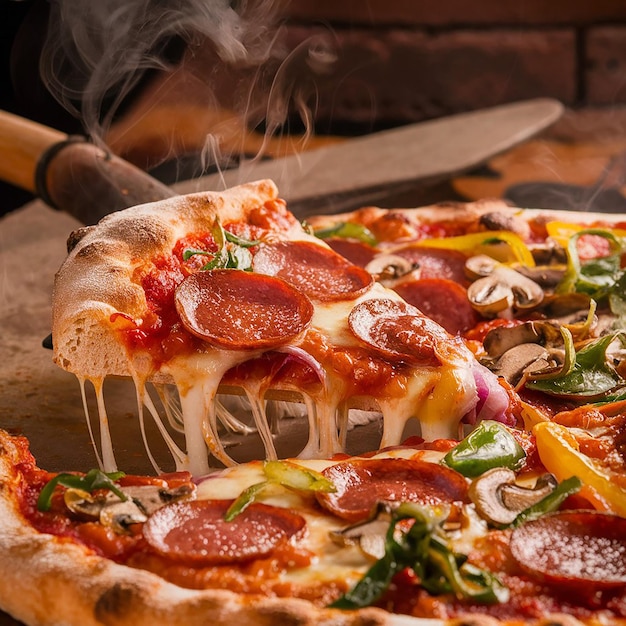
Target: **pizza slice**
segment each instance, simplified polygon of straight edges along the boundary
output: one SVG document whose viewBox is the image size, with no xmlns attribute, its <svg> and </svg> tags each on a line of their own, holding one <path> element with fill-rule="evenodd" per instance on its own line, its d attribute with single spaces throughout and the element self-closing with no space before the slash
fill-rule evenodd
<svg viewBox="0 0 626 626">
<path fill-rule="evenodd" d="M 327 458 L 344 450 L 351 408 L 382 413 L 381 448 L 400 444 L 408 422 L 419 422 L 419 433 L 428 440 L 460 437 L 462 423 L 487 418 L 513 423 L 508 395 L 495 376 L 478 363 L 469 347 L 360 267 L 337 253 L 290 214 L 272 182 L 262 181 L 218 193 L 202 193 L 126 209 L 72 235 L 69 255 L 56 277 L 53 302 L 53 338 L 55 363 L 78 376 L 85 396 L 85 380 L 93 384 L 98 399 L 101 465 L 108 472 L 118 467 L 108 431 L 103 382 L 107 376 L 130 376 L 136 385 L 140 420 L 146 414 L 156 421 L 178 470 L 189 470 L 195 477 L 208 473 L 210 456 L 226 466 L 236 463 L 219 439 L 224 425 L 245 430 L 246 426 L 223 405 L 221 392 L 243 394 L 265 448 L 263 458 L 276 459 L 267 400 L 295 400 L 306 408 L 309 436 L 300 456 Z M 171 435 L 170 427 L 184 432 L 184 443 L 179 445 Z M 154 384 L 162 406 L 146 388 Z"/>
</svg>

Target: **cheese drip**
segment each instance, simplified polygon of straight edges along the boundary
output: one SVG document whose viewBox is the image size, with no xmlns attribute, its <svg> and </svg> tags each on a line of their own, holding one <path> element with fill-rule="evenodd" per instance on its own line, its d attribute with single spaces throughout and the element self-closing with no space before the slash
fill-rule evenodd
<svg viewBox="0 0 626 626">
<path fill-rule="evenodd" d="M 269 405 L 265 398 L 266 387 L 259 382 L 245 385 L 240 405 L 252 413 L 254 428 L 228 411 L 218 397 L 222 377 L 232 366 L 250 358 L 250 354 L 237 353 L 226 359 L 223 354 L 202 354 L 182 364 L 171 363 L 168 368 L 176 384 L 157 386 L 161 407 L 157 408 L 146 389 L 146 382 L 140 377 L 133 377 L 136 389 L 139 420 L 146 453 L 156 471 L 163 471 L 150 448 L 144 421 L 147 413 L 153 420 L 171 455 L 177 471 L 188 470 L 195 476 L 202 476 L 217 468 L 210 464 L 211 456 L 227 467 L 238 465 L 237 461 L 227 452 L 222 440 L 225 430 L 246 437 L 256 430 L 263 445 L 263 458 L 276 459 L 275 430 Z M 460 358 L 459 362 L 413 372 L 403 396 L 395 399 L 371 398 L 372 403 L 382 415 L 383 431 L 380 447 L 400 445 L 408 420 L 415 419 L 419 422 L 422 436 L 427 440 L 458 437 L 460 420 L 476 404 L 476 393 L 470 364 Z M 305 413 L 308 423 L 308 434 L 306 444 L 297 456 L 302 459 L 327 458 L 345 450 L 348 430 L 351 426 L 348 416 L 351 403 L 344 386 L 335 376 L 335 383 L 325 385 L 319 394 L 313 395 L 300 392 L 302 402 L 296 411 Z M 83 381 L 81 386 L 86 417 L 99 464 L 106 471 L 115 471 L 117 466 L 113 450 L 101 380 L 91 381 L 96 391 L 100 436 L 98 445 L 91 425 Z M 185 451 L 178 447 L 171 434 L 172 430 L 184 433 Z M 328 373 L 326 380 L 332 380 L 332 374 Z"/>
<path fill-rule="evenodd" d="M 246 409 L 252 416 L 254 428 L 226 409 L 218 398 L 223 377 L 231 368 L 261 357 L 265 350 L 231 350 L 212 348 L 207 344 L 203 351 L 178 357 L 165 364 L 158 373 L 159 379 L 172 381 L 171 389 L 163 385 L 156 386 L 163 406 L 160 412 L 146 391 L 147 371 L 145 360 L 129 358 L 128 363 L 136 388 L 140 426 L 147 454 L 157 472 L 161 469 L 151 450 L 145 430 L 144 413 L 147 409 L 169 450 L 177 470 L 187 470 L 197 477 L 212 472 L 211 457 L 228 467 L 237 465 L 237 461 L 228 453 L 223 442 L 224 429 L 247 436 L 255 429 L 263 445 L 258 457 L 278 459 L 275 441 L 276 429 L 272 427 L 266 396 L 267 390 L 283 392 L 300 400 L 308 419 L 308 438 L 298 458 L 329 458 L 345 450 L 349 425 L 348 412 L 350 408 L 362 408 L 382 414 L 383 432 L 380 447 L 400 445 L 408 421 L 414 419 L 419 422 L 421 435 L 428 440 L 459 437 L 460 421 L 477 406 L 478 396 L 474 376 L 475 358 L 462 342 L 450 338 L 450 342 L 441 344 L 440 365 L 403 365 L 405 379 L 401 395 L 384 388 L 370 390 L 366 396 L 352 397 L 354 392 L 344 373 L 334 372 L 332 359 L 324 358 L 324 350 L 363 348 L 363 344 L 350 330 L 348 320 L 351 311 L 355 305 L 371 298 L 383 298 L 401 301 L 400 297 L 377 283 L 357 299 L 317 304 L 310 329 L 321 336 L 323 344 L 318 355 L 315 340 L 307 344 L 314 347 L 310 353 L 304 350 L 307 334 L 280 350 L 298 356 L 316 372 L 320 383 L 315 392 L 297 388 L 294 384 L 276 385 L 269 372 L 267 378 L 245 380 L 238 392 L 246 399 Z M 92 381 L 97 392 L 100 427 L 100 464 L 107 472 L 116 469 L 102 389 L 102 380 Z M 169 434 L 171 430 L 183 433 L 185 443 L 183 451 Z M 141 364 L 141 372 L 132 369 L 134 363 Z M 83 401 L 88 420 L 87 402 Z M 95 446 L 94 434 L 89 428 Z"/>
</svg>

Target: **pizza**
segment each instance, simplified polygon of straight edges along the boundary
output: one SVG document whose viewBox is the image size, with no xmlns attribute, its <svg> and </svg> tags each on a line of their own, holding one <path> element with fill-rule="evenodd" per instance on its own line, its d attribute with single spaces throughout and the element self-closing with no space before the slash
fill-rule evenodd
<svg viewBox="0 0 626 626">
<path fill-rule="evenodd" d="M 0 608 L 28 624 L 246 624 L 537 625 L 626 624 L 626 360 L 624 356 L 626 301 L 626 217 L 523 209 L 492 201 L 393 210 L 368 207 L 351 213 L 311 217 L 301 224 L 289 211 L 272 182 L 262 181 L 218 193 L 195 194 L 123 210 L 69 236 L 67 259 L 56 276 L 53 309 L 54 360 L 77 376 L 94 445 L 94 469 L 86 472 L 53 473 L 38 467 L 25 439 L 0 432 L 0 573 Z M 107 427 L 106 378 L 132 378 L 137 397 L 137 420 L 153 420 L 168 453 L 159 455 L 146 435 L 146 456 L 155 468 L 150 477 L 124 474 L 123 442 L 112 441 Z M 301 431 L 297 453 L 286 457 L 276 445 L 281 427 L 291 419 Z M 231 433 L 258 441 L 256 458 L 242 459 L 224 442 Z M 88 388 L 96 395 L 97 416 L 88 415 Z M 378 434 L 376 443 L 359 440 L 365 428 Z"/>
</svg>

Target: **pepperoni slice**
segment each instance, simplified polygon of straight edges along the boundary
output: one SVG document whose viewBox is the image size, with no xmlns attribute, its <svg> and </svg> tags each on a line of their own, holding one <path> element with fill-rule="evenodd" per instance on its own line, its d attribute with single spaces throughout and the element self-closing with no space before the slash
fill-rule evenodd
<svg viewBox="0 0 626 626">
<path fill-rule="evenodd" d="M 336 464 L 325 469 L 323 473 L 336 486 L 336 493 L 317 493 L 318 500 L 322 506 L 341 518 L 353 522 L 369 518 L 378 501 L 414 502 L 432 505 L 447 502 L 465 501 L 467 497 L 467 483 L 464 477 L 455 471 L 447 467 L 414 459 L 395 458 L 391 459 L 358 459 Z"/>
<path fill-rule="evenodd" d="M 469 282 L 465 273 L 465 264 L 468 257 L 463 253 L 457 250 L 445 249 L 423 246 L 411 245 L 390 251 L 395 255 L 405 258 L 412 263 L 418 265 L 421 278 L 445 278 L 466 286 Z"/>
<path fill-rule="evenodd" d="M 360 267 L 366 267 L 378 253 L 375 248 L 362 242 L 343 238 L 336 237 L 325 239 L 325 241 L 333 250 L 352 263 Z"/>
<path fill-rule="evenodd" d="M 440 278 L 426 278 L 397 284 L 394 289 L 405 301 L 417 307 L 427 316 L 435 321 L 452 334 L 461 334 L 475 327 L 481 319 L 468 300 L 466 288 L 451 280 Z"/>
<path fill-rule="evenodd" d="M 175 503 L 161 508 L 149 517 L 143 528 L 143 535 L 150 546 L 159 553 L 173 560 L 195 565 L 214 565 L 244 561 L 267 556 L 281 543 L 303 532 L 307 523 L 303 517 L 287 509 L 254 502 L 230 522 L 224 521 L 224 516 L 233 500 L 195 500 Z"/>
<path fill-rule="evenodd" d="M 354 298 L 368 289 L 373 284 L 373 278 L 364 268 L 354 265 L 331 249 L 306 241 L 282 242 L 261 245 L 253 260 L 254 271 L 282 278 L 312 298 L 321 301 L 334 301 Z"/>
<path fill-rule="evenodd" d="M 435 353 L 436 343 L 449 338 L 445 330 L 436 323 L 423 315 L 414 307 L 402 301 L 383 298 L 363 301 L 353 308 L 348 319 L 349 327 L 355 336 L 380 352 L 386 357 L 416 364 L 437 364 L 439 361 Z"/>
<path fill-rule="evenodd" d="M 511 553 L 523 570 L 545 582 L 561 585 L 578 585 L 597 590 L 626 586 L 626 518 L 590 511 L 566 511 L 544 517 L 527 523 L 513 531 L 510 542 Z"/>
<path fill-rule="evenodd" d="M 306 329 L 313 315 L 313 305 L 306 296 L 279 278 L 230 269 L 195 272 L 180 283 L 175 294 L 176 307 L 185 328 L 198 337 L 216 346 L 227 349 L 239 350 L 277 347 L 288 342 Z"/>
</svg>

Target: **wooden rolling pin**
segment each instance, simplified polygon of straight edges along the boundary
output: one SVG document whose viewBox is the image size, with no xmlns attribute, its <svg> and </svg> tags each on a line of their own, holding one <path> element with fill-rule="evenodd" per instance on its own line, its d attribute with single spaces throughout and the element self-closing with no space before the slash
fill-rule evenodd
<svg viewBox="0 0 626 626">
<path fill-rule="evenodd" d="M 89 142 L 83 137 L 70 136 L 40 124 L 0 110 L 0 179 L 37 195 L 52 207 L 69 213 L 85 224 L 93 224 L 109 213 L 138 204 L 173 197 L 176 193 L 140 169 Z"/>
</svg>

